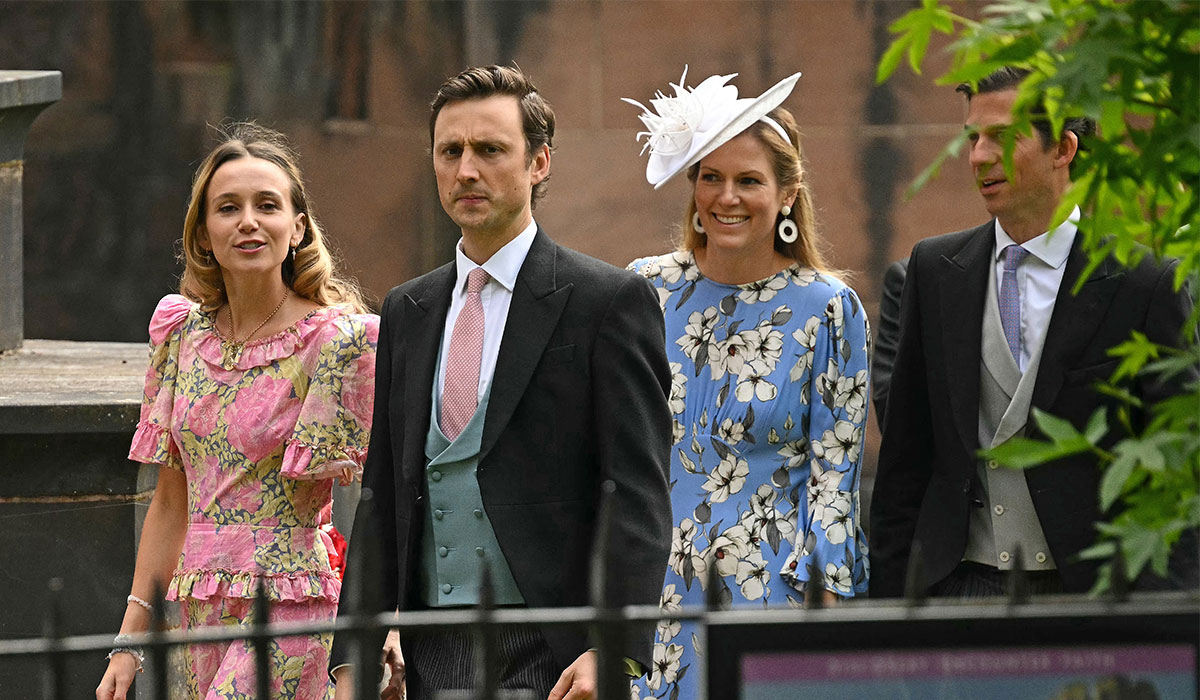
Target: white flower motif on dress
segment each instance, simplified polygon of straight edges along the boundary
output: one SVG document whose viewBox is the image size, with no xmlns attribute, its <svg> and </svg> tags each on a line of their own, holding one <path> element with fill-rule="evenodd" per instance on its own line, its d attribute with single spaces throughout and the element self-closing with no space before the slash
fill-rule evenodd
<svg viewBox="0 0 1200 700">
<path fill-rule="evenodd" d="M 813 439 L 811 444 L 814 456 L 832 466 L 840 465 L 848 458 L 851 463 L 857 463 L 861 445 L 862 429 L 851 422 L 839 420 L 835 423 L 834 430 L 825 430 L 820 441 Z"/>
<path fill-rule="evenodd" d="M 827 365 L 826 371 L 818 375 L 815 380 L 814 386 L 817 392 L 821 395 L 823 403 L 831 410 L 834 408 L 835 390 L 838 381 L 841 377 L 841 372 L 839 366 L 834 358 L 829 358 Z"/>
<path fill-rule="evenodd" d="M 748 600 L 758 600 L 768 593 L 767 583 L 769 579 L 769 574 L 761 552 L 756 549 L 736 564 L 735 582 L 740 586 L 743 596 Z"/>
<path fill-rule="evenodd" d="M 824 579 L 826 589 L 832 588 L 836 592 L 843 595 L 850 595 L 852 582 L 850 569 L 844 564 L 839 565 L 831 562 L 826 564 Z"/>
<path fill-rule="evenodd" d="M 679 338 L 676 343 L 687 356 L 695 363 L 700 364 L 701 349 L 709 347 L 712 342 L 712 334 L 718 320 L 718 312 L 716 307 L 711 306 L 702 311 L 694 311 L 689 315 L 688 323 L 685 327 L 685 335 Z"/>
<path fill-rule="evenodd" d="M 716 342 L 716 352 L 710 356 L 710 362 L 713 380 L 720 379 L 727 372 L 734 376 L 740 376 L 747 364 L 757 357 L 762 340 L 761 334 L 754 328 L 730 335 L 726 340 Z"/>
<path fill-rule="evenodd" d="M 796 364 L 790 372 L 789 377 L 792 382 L 798 381 L 811 369 L 813 360 L 813 352 L 817 342 L 817 336 L 821 323 L 819 317 L 813 316 L 808 319 L 802 329 L 798 329 L 792 333 L 792 337 L 796 340 L 799 346 L 799 356 Z"/>
<path fill-rule="evenodd" d="M 678 527 L 674 527 L 672 533 L 672 544 L 668 562 L 671 569 L 677 574 L 690 581 L 694 577 L 699 577 L 703 582 L 706 569 L 706 563 L 701 553 L 696 550 L 695 541 L 698 531 L 696 524 L 689 518 L 685 518 Z M 688 576 L 689 571 L 693 576 Z"/>
<path fill-rule="evenodd" d="M 686 435 L 686 430 L 684 425 L 677 419 L 672 419 L 672 431 L 673 445 L 680 443 Z"/>
<path fill-rule="evenodd" d="M 682 595 L 676 592 L 675 583 L 665 585 L 660 598 L 660 609 L 664 615 L 671 615 L 677 613 L 681 608 Z M 682 625 L 678 619 L 662 619 L 657 624 L 657 630 L 659 637 L 664 643 L 669 641 L 679 634 Z"/>
<path fill-rule="evenodd" d="M 648 688 L 657 691 L 664 682 L 669 684 L 675 681 L 678 674 L 680 663 L 684 648 L 677 644 L 669 644 L 655 643 L 653 650 L 652 669 L 647 684 Z"/>
<path fill-rule="evenodd" d="M 825 310 L 825 315 L 830 325 L 831 337 L 835 343 L 840 342 L 843 336 L 843 306 L 839 297 L 835 296 L 829 300 Z"/>
<path fill-rule="evenodd" d="M 653 258 L 648 261 L 639 269 L 636 264 L 637 261 L 631 262 L 626 269 L 630 271 L 638 273 L 650 280 L 653 280 L 661 275 L 661 269 L 659 259 Z"/>
<path fill-rule="evenodd" d="M 852 377 L 846 376 L 839 377 L 836 384 L 834 406 L 838 408 L 846 408 L 848 419 L 858 424 L 865 420 L 867 408 L 866 400 L 868 383 L 866 370 L 861 370 Z"/>
<path fill-rule="evenodd" d="M 744 426 L 742 422 L 736 422 L 731 418 L 725 418 L 718 428 L 717 436 L 728 445 L 735 446 L 743 440 L 745 432 Z"/>
<path fill-rule="evenodd" d="M 664 287 L 654 286 L 657 293 L 660 310 L 665 312 L 667 303 L 672 294 L 672 291 Z"/>
<path fill-rule="evenodd" d="M 777 364 L 782 355 L 784 334 L 772 328 L 770 323 L 766 322 L 760 325 L 758 329 L 760 341 L 756 349 L 755 355 L 749 362 L 749 367 L 753 373 L 763 376 L 769 375 L 774 371 Z"/>
<path fill-rule="evenodd" d="M 788 269 L 787 273 L 793 284 L 802 287 L 807 286 L 818 279 L 818 273 L 814 270 L 810 268 L 794 266 Z"/>
<path fill-rule="evenodd" d="M 686 282 L 696 281 L 699 277 L 699 270 L 690 254 L 674 253 L 661 258 L 660 273 L 664 281 L 668 284 L 674 285 L 682 279 Z"/>
<path fill-rule="evenodd" d="M 715 503 L 720 503 L 726 501 L 730 495 L 740 492 L 744 485 L 745 479 L 749 472 L 749 465 L 746 460 L 730 453 L 714 468 L 701 488 L 711 494 L 710 500 Z"/>
<path fill-rule="evenodd" d="M 729 528 L 716 537 L 711 544 L 705 551 L 705 560 L 711 561 L 717 574 L 722 577 L 732 575 L 736 572 L 738 560 L 749 555 L 754 548 L 750 540 L 750 534 L 743 525 L 738 524 Z"/>
<path fill-rule="evenodd" d="M 773 400 L 777 394 L 777 387 L 762 376 L 754 373 L 745 373 L 739 379 L 735 391 L 735 396 L 738 401 L 745 403 L 755 398 L 762 402 L 767 402 Z"/>
<path fill-rule="evenodd" d="M 686 407 L 685 397 L 686 393 L 687 376 L 682 371 L 682 363 L 670 362 L 669 367 L 672 373 L 672 377 L 669 403 L 669 407 L 673 415 L 681 415 L 684 411 Z"/>
<path fill-rule="evenodd" d="M 802 439 L 786 441 L 776 453 L 786 458 L 785 466 L 790 467 L 796 467 L 802 464 L 808 458 L 809 454 L 808 444 Z"/>
<path fill-rule="evenodd" d="M 822 526 L 825 530 L 826 536 L 831 544 L 839 545 L 845 542 L 847 538 L 853 535 L 854 524 L 850 513 L 851 505 L 848 497 L 834 499 L 829 505 L 824 507 L 821 517 Z"/>
<path fill-rule="evenodd" d="M 750 499 L 750 508 L 742 513 L 742 523 L 750 534 L 752 543 L 766 540 L 773 550 L 778 550 L 779 543 L 790 539 L 795 530 L 795 525 L 785 513 L 781 513 L 776 505 L 779 495 L 770 484 L 761 484 Z"/>
<path fill-rule="evenodd" d="M 819 462 L 815 461 L 811 464 L 810 477 L 807 483 L 808 500 L 818 508 L 814 512 L 814 519 L 821 520 L 820 508 L 830 504 L 844 493 L 839 487 L 845 474 L 834 469 L 821 469 Z"/>
<path fill-rule="evenodd" d="M 742 286 L 741 290 L 738 294 L 739 299 L 750 304 L 769 301 L 781 290 L 787 287 L 788 281 L 784 276 L 776 275 L 770 278 Z"/>
</svg>

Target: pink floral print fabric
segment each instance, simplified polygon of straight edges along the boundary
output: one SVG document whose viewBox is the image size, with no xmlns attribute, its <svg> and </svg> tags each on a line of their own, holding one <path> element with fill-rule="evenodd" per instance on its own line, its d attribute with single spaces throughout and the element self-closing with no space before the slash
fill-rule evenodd
<svg viewBox="0 0 1200 700">
<path fill-rule="evenodd" d="M 378 316 L 352 314 L 335 307 L 320 308 L 280 334 L 249 342 L 238 355 L 231 357 L 214 331 L 214 317 L 180 295 L 169 295 L 160 302 L 150 323 L 150 358 L 141 413 L 129 455 L 130 459 L 184 471 L 188 486 L 188 533 L 167 597 L 184 602 L 186 624 L 245 624 L 249 606 L 229 602 L 254 598 L 260 580 L 282 619 L 333 619 L 341 585 L 328 560 L 334 544 L 320 528 L 332 519 L 332 485 L 347 467 L 357 479 L 365 459 L 373 404 L 375 350 L 378 337 Z M 273 664 L 280 673 L 302 666 L 325 678 L 325 663 L 289 663 Z M 193 654 L 193 671 L 198 674 L 213 661 Z M 221 668 L 236 668 L 242 663 L 229 658 Z M 206 697 L 234 698 L 244 696 L 233 692 Z M 327 657 L 329 639 L 317 643 Z M 299 677 L 285 687 L 304 686 Z M 244 660 L 252 676 L 253 659 Z M 321 697 L 287 694 L 280 697 Z M 279 649 L 291 648 L 285 639 Z"/>
</svg>

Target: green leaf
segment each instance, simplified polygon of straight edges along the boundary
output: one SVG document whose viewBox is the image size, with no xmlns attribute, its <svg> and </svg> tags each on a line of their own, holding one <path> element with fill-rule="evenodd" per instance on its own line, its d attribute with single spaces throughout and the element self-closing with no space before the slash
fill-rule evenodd
<svg viewBox="0 0 1200 700">
<path fill-rule="evenodd" d="M 1096 409 L 1092 414 L 1085 429 L 1085 436 L 1090 444 L 1096 445 L 1107 433 L 1107 417 L 1104 407 Z"/>
<path fill-rule="evenodd" d="M 1138 461 L 1135 455 L 1128 452 L 1120 452 L 1117 457 L 1105 470 L 1100 486 L 1100 507 L 1102 512 L 1106 512 L 1121 494 Z"/>
<path fill-rule="evenodd" d="M 876 78 L 876 84 L 881 84 L 887 80 L 896 70 L 905 54 L 910 40 L 907 35 L 894 40 L 882 56 L 877 67 Z"/>
<path fill-rule="evenodd" d="M 1134 580 L 1140 573 L 1153 556 L 1162 543 L 1158 532 L 1142 527 L 1134 527 L 1122 538 L 1122 549 L 1126 557 L 1127 565 L 1126 570 L 1129 580 Z"/>
<path fill-rule="evenodd" d="M 1045 442 L 1019 437 L 1015 437 L 993 448 L 979 451 L 980 456 L 989 459 L 993 459 L 1007 467 L 1022 469 L 1036 466 L 1081 452 L 1089 451 L 1090 446 L 1083 437 L 1079 436 L 1077 440 L 1068 442 Z"/>
<path fill-rule="evenodd" d="M 1116 553 L 1117 547 L 1116 543 L 1111 541 L 1101 542 L 1078 552 L 1074 557 L 1081 560 L 1109 559 Z"/>
<path fill-rule="evenodd" d="M 1043 433 L 1056 442 L 1063 443 L 1073 441 L 1077 441 L 1083 437 L 1069 421 L 1054 416 L 1038 408 L 1033 408 L 1031 412 L 1036 425 Z"/>
</svg>

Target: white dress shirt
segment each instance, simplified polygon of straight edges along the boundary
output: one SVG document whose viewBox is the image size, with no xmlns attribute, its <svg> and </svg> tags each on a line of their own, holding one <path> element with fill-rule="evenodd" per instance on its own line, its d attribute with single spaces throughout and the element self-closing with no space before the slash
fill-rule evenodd
<svg viewBox="0 0 1200 700">
<path fill-rule="evenodd" d="M 481 265 L 469 259 L 463 251 L 461 238 L 456 248 L 456 281 L 445 323 L 440 352 L 439 370 L 436 379 L 436 412 L 440 415 L 446 365 L 454 324 L 467 299 L 466 286 L 468 274 L 477 267 L 481 267 L 491 276 L 481 292 L 481 301 L 484 312 L 484 334 L 479 378 L 478 397 L 481 401 L 490 385 L 494 372 L 516 281 L 519 273 L 537 232 L 536 222 L 531 221 L 528 227 Z"/>
<path fill-rule="evenodd" d="M 1076 207 L 1066 221 L 1051 231 L 1041 234 L 1021 245 L 1030 253 L 1018 266 L 1016 276 L 1020 299 L 1021 315 L 1021 351 L 1018 365 L 1023 373 L 1032 358 L 1042 347 L 1065 270 L 1065 264 L 1077 232 L 1076 222 L 1080 219 L 1080 209 Z M 997 296 L 1003 281 L 1004 249 L 1015 243 L 1004 230 L 1000 222 L 996 220 L 994 257 Z"/>
</svg>

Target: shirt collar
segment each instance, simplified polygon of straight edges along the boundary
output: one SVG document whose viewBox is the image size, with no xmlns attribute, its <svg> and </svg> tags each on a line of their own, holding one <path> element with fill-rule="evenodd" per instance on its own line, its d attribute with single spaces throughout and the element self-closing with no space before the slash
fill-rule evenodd
<svg viewBox="0 0 1200 700">
<path fill-rule="evenodd" d="M 498 282 L 509 292 L 513 291 L 518 274 L 531 247 L 537 231 L 537 224 L 532 220 L 525 229 L 482 264 L 478 265 L 467 257 L 463 251 L 461 238 L 456 247 L 456 293 L 465 293 L 465 286 L 469 272 L 477 267 L 482 267 L 492 279 Z"/>
<path fill-rule="evenodd" d="M 1058 268 L 1065 264 L 1077 232 L 1077 223 L 1082 215 L 1077 205 L 1066 220 L 1053 230 L 1042 234 L 1022 244 L 1029 253 L 1050 267 Z M 1015 244 L 997 219 L 995 223 L 995 239 L 994 258 L 999 259 L 1008 246 Z"/>
</svg>

